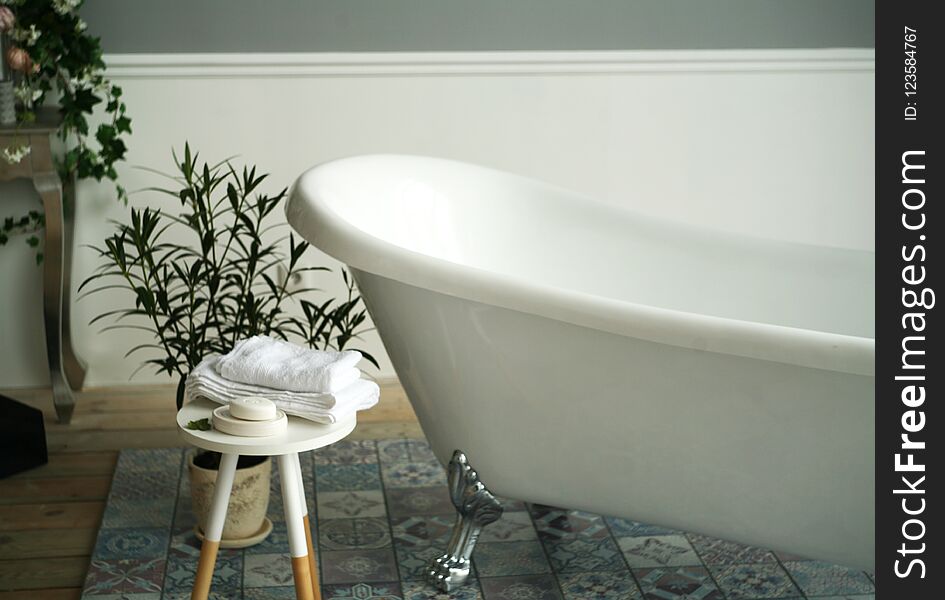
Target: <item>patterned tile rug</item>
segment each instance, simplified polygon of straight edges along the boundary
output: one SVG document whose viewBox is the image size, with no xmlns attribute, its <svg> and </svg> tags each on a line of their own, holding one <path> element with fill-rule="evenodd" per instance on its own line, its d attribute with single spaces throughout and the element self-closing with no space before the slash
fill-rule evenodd
<svg viewBox="0 0 945 600">
<path fill-rule="evenodd" d="M 420 579 L 426 563 L 445 549 L 453 519 L 453 509 L 447 494 L 445 474 L 424 441 L 404 440 L 347 441 L 302 457 L 303 473 L 315 530 L 325 600 L 420 600 L 453 598 L 463 600 L 645 599 L 649 600 L 874 599 L 874 583 L 869 573 L 636 522 L 509 500 L 502 520 L 486 528 L 473 557 L 477 578 L 452 595 L 436 594 Z M 89 600 L 188 600 L 200 547 L 194 533 L 185 463 L 187 449 L 124 450 L 120 457 L 82 597 Z M 295 599 L 276 468 L 269 514 L 276 527 L 266 542 L 244 550 L 221 550 L 214 575 L 212 597 L 222 600 Z"/>
</svg>

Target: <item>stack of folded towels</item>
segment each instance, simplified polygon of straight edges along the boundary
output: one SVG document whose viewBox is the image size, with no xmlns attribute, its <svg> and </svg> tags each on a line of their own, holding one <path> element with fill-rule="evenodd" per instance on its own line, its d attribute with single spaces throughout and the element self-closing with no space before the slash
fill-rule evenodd
<svg viewBox="0 0 945 600">
<path fill-rule="evenodd" d="M 357 366 L 362 354 L 355 351 L 338 352 L 313 350 L 266 336 L 255 336 L 238 342 L 230 353 L 222 356 L 217 355 L 204 359 L 190 374 L 186 383 L 186 394 L 189 399 L 200 396 L 225 405 L 237 397 L 262 396 L 272 401 L 285 413 L 324 423 L 333 423 L 348 416 L 356 411 L 370 408 L 378 402 L 379 388 L 376 383 L 361 378 L 361 372 Z"/>
</svg>

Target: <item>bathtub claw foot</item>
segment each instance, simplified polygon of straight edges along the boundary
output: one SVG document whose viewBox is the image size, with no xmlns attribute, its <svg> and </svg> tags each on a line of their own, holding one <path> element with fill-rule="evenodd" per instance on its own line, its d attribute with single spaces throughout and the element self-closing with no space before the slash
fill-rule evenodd
<svg viewBox="0 0 945 600">
<path fill-rule="evenodd" d="M 488 491 L 462 451 L 456 449 L 448 466 L 448 480 L 450 495 L 457 512 L 457 516 L 446 553 L 432 560 L 427 571 L 427 581 L 441 591 L 450 592 L 464 583 L 470 575 L 472 553 L 483 527 L 499 519 L 503 511 L 502 506 L 493 494 Z"/>
</svg>

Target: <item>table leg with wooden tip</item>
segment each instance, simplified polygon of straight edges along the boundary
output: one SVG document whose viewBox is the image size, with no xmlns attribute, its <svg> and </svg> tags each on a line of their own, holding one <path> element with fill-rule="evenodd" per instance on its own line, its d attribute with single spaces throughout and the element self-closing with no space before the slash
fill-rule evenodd
<svg viewBox="0 0 945 600">
<path fill-rule="evenodd" d="M 315 557 L 314 548 L 307 502 L 304 490 L 304 479 L 302 475 L 300 459 L 296 453 L 294 460 L 299 483 L 300 499 L 302 514 L 302 519 L 306 540 L 308 556 L 309 568 L 311 576 L 311 583 L 315 600 L 321 600 L 321 592 L 318 577 L 318 571 Z"/>
<path fill-rule="evenodd" d="M 226 517 L 227 509 L 239 456 L 235 454 L 222 454 L 221 460 L 215 485 L 203 543 L 201 549 L 200 557 L 190 600 L 207 600 L 211 585 L 217 555 Z"/>
<path fill-rule="evenodd" d="M 307 513 L 303 518 L 303 522 L 308 549 L 308 558 L 311 582 L 314 600 L 322 600 L 317 568 L 314 551 L 309 517 Z"/>
<path fill-rule="evenodd" d="M 278 456 L 278 461 L 285 514 L 294 579 L 297 600 L 315 600 L 316 594 L 313 584 L 313 576 L 309 561 L 309 543 L 305 531 L 303 505 L 302 499 L 304 494 L 297 454 L 286 454 Z"/>
</svg>

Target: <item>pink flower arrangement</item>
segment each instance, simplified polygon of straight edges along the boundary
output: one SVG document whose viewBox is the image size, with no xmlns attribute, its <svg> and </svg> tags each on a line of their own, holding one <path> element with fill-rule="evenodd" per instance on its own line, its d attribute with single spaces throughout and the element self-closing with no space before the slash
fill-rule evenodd
<svg viewBox="0 0 945 600">
<path fill-rule="evenodd" d="M 16 47 L 11 47 L 7 50 L 5 58 L 7 63 L 12 70 L 23 72 L 25 73 L 34 70 L 33 62 L 28 52 L 22 48 Z"/>
<path fill-rule="evenodd" d="M 11 31 L 15 23 L 15 16 L 10 8 L 5 6 L 0 6 L 0 33 Z"/>
</svg>

